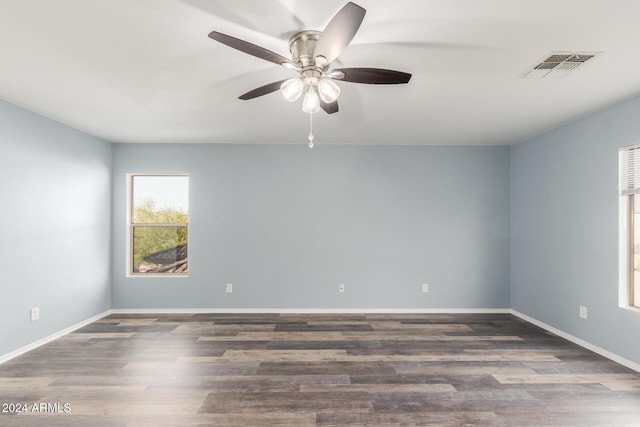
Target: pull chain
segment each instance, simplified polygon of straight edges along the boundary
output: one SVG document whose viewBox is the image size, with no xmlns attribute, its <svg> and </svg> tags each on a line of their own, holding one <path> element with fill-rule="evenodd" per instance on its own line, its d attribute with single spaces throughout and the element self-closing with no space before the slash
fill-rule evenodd
<svg viewBox="0 0 640 427">
<path fill-rule="evenodd" d="M 309 145 L 308 143 L 309 148 L 313 148 L 314 147 L 313 138 L 314 140 L 313 129 L 313 119 L 312 121 L 313 114 L 311 113 L 309 113 L 310 120 L 309 123 L 310 130 L 308 135 Z"/>
</svg>

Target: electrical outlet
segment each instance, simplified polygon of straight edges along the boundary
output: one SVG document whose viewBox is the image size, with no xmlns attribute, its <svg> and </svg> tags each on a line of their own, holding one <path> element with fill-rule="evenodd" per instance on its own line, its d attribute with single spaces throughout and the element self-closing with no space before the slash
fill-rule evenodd
<svg viewBox="0 0 640 427">
<path fill-rule="evenodd" d="M 338 289 L 339 293 L 344 293 L 345 291 L 345 285 L 341 283 L 340 282 Z"/>
<path fill-rule="evenodd" d="M 35 321 L 39 320 L 39 308 L 31 308 L 30 313 L 30 319 L 32 322 Z"/>
<path fill-rule="evenodd" d="M 232 293 L 233 291 L 233 285 L 231 283 L 227 283 L 226 286 L 226 293 Z"/>
<path fill-rule="evenodd" d="M 583 306 L 580 306 L 579 309 L 579 317 L 583 319 L 587 319 L 587 307 Z"/>
<path fill-rule="evenodd" d="M 429 284 L 427 283 L 423 283 L 422 286 L 422 292 L 424 293 L 428 293 L 429 291 Z"/>
</svg>

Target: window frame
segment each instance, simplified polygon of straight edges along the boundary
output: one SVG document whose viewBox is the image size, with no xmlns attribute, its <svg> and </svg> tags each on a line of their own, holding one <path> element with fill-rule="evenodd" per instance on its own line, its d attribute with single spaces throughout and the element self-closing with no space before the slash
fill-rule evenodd
<svg viewBox="0 0 640 427">
<path fill-rule="evenodd" d="M 635 277 L 635 245 L 640 243 L 635 241 L 635 227 L 640 225 L 636 223 L 634 216 L 635 204 L 635 195 L 640 194 L 640 157 L 635 153 L 640 153 L 640 143 L 619 148 L 619 176 L 620 182 L 619 186 L 620 238 L 620 273 L 619 306 L 625 308 L 636 311 L 640 311 L 640 303 L 636 303 L 635 297 L 640 295 L 640 281 L 636 284 Z"/>
<path fill-rule="evenodd" d="M 634 211 L 636 203 L 635 198 L 635 194 L 631 194 L 623 197 L 627 198 L 626 204 L 627 206 L 627 231 L 626 235 L 627 247 L 627 254 L 626 258 L 627 268 L 627 299 L 628 306 L 632 308 L 640 309 L 640 304 L 635 302 L 636 296 L 640 291 L 640 283 L 636 283 L 635 276 L 635 245 L 640 243 L 635 241 L 635 226 L 640 224 L 636 224 Z"/>
<path fill-rule="evenodd" d="M 136 227 L 182 227 L 187 229 L 187 244 L 190 239 L 189 233 L 190 217 L 190 212 L 186 223 L 133 223 L 133 211 L 135 206 L 134 199 L 134 177 L 190 177 L 188 173 L 127 173 L 127 201 L 126 205 L 127 213 L 126 260 L 125 264 L 126 272 L 126 277 L 131 278 L 185 278 L 189 276 L 189 267 L 186 272 L 171 273 L 167 272 L 161 273 L 154 272 L 150 273 L 133 272 L 134 262 L 133 264 L 134 246 L 134 231 Z"/>
</svg>

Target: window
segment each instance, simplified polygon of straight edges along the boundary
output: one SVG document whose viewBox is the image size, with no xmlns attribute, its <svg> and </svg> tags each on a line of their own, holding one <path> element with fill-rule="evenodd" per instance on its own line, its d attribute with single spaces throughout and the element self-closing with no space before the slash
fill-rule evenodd
<svg viewBox="0 0 640 427">
<path fill-rule="evenodd" d="M 188 205 L 188 175 L 130 175 L 130 208 L 129 217 L 130 221 L 129 240 L 129 273 L 135 275 L 144 275 L 159 274 L 163 275 L 178 274 L 184 275 L 188 273 L 188 259 L 187 255 L 189 214 Z"/>
<path fill-rule="evenodd" d="M 624 232 L 622 237 L 626 248 L 621 252 L 625 253 L 626 274 L 622 275 L 626 278 L 625 288 L 622 293 L 629 295 L 621 301 L 626 305 L 640 308 L 640 144 L 635 146 L 625 147 L 620 150 L 621 190 L 621 209 L 623 213 Z"/>
</svg>

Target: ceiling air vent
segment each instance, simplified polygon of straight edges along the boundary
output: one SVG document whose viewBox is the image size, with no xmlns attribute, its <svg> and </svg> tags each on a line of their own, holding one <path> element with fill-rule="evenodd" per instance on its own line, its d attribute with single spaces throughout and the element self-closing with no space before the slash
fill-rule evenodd
<svg viewBox="0 0 640 427">
<path fill-rule="evenodd" d="M 558 52 L 554 52 L 545 59 L 535 65 L 522 74 L 522 78 L 547 78 L 560 78 L 564 77 L 571 72 L 599 54 L 601 52 L 581 53 Z"/>
</svg>

